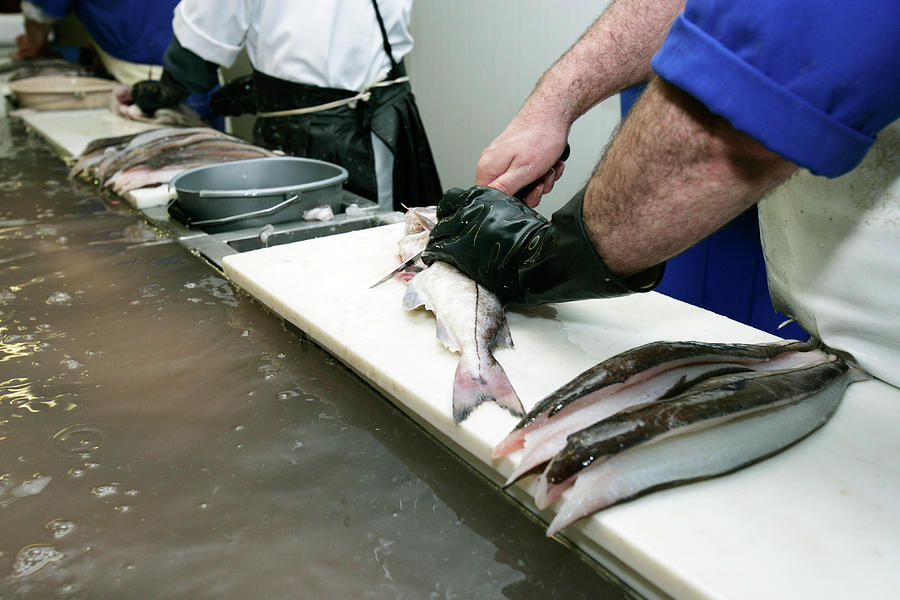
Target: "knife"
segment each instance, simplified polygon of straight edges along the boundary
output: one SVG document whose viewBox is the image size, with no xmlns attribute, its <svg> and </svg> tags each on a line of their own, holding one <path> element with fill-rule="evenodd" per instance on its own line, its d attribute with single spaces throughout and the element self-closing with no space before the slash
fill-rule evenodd
<svg viewBox="0 0 900 600">
<path fill-rule="evenodd" d="M 518 199 L 524 201 L 530 192 L 540 183 L 542 178 L 539 178 L 525 186 L 513 195 Z M 570 154 L 570 146 L 567 142 L 557 162 L 565 162 L 568 158 Z"/>
<path fill-rule="evenodd" d="M 388 280 L 396 274 L 412 266 L 420 258 L 424 251 L 423 249 L 402 263 L 396 268 L 390 272 L 380 280 L 371 285 L 368 289 L 371 289 L 383 283 Z"/>
</svg>

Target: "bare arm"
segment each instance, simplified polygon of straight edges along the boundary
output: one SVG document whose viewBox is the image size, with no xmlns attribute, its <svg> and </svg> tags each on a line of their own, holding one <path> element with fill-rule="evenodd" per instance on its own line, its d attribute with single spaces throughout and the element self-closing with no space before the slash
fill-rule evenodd
<svg viewBox="0 0 900 600">
<path fill-rule="evenodd" d="M 35 58 L 42 55 L 49 50 L 48 43 L 48 37 L 52 27 L 51 23 L 42 23 L 26 18 L 24 24 L 25 34 L 17 39 L 17 49 L 12 55 L 12 59 L 18 59 Z"/>
<path fill-rule="evenodd" d="M 586 191 L 583 212 L 585 227 L 593 243 L 611 270 L 621 276 L 628 276 L 666 260 L 695 244 L 735 217 L 792 174 L 797 166 L 766 149 L 751 137 L 734 129 L 723 119 L 712 114 L 700 103 L 674 86 L 656 77 L 631 112 L 593 174 Z"/>
<path fill-rule="evenodd" d="M 477 168 L 476 184 L 494 187 L 510 195 L 543 175 L 544 184 L 529 196 L 528 203 L 534 207 L 542 194 L 550 191 L 554 182 L 561 174 L 561 163 L 555 162 L 562 152 L 571 124 L 596 104 L 623 89 L 647 79 L 651 74 L 650 59 L 659 48 L 671 24 L 684 7 L 684 0 L 616 0 L 571 48 L 544 74 L 511 123 L 483 152 Z"/>
</svg>

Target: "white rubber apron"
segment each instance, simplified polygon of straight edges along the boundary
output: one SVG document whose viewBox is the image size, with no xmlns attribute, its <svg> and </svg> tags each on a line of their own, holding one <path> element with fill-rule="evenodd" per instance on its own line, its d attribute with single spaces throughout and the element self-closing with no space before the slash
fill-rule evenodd
<svg viewBox="0 0 900 600">
<path fill-rule="evenodd" d="M 776 309 L 791 316 L 808 331 L 830 347 L 850 354 L 861 368 L 896 387 L 900 387 L 900 123 L 900 119 L 883 130 L 860 166 L 850 173 L 835 179 L 814 176 L 804 169 L 759 203 L 760 231 L 766 262 L 769 288 Z"/>
</svg>

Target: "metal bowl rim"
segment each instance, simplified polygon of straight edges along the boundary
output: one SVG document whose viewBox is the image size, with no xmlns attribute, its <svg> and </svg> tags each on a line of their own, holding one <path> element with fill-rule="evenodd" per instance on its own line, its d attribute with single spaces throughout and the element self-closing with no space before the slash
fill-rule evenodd
<svg viewBox="0 0 900 600">
<path fill-rule="evenodd" d="M 262 157 L 196 167 L 185 171 L 173 178 L 170 184 L 180 197 L 181 192 L 195 194 L 199 197 L 240 197 L 273 196 L 290 193 L 304 186 L 316 186 L 312 189 L 324 188 L 343 183 L 348 177 L 349 173 L 344 167 L 330 162 L 301 157 Z M 332 177 L 311 182 L 299 183 L 284 186 L 261 188 L 250 188 L 235 190 L 190 189 L 180 186 L 179 182 L 187 176 L 200 171 L 231 167 L 236 165 L 273 160 L 302 163 L 312 163 L 324 165 L 336 168 L 339 172 Z"/>
</svg>

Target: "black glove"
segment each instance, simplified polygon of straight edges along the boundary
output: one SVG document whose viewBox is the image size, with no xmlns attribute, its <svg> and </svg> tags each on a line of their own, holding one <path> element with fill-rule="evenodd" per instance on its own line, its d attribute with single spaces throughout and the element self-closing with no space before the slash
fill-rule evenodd
<svg viewBox="0 0 900 600">
<path fill-rule="evenodd" d="M 193 52 L 181 46 L 177 38 L 173 38 L 163 57 L 164 69 L 163 74 L 159 81 L 141 81 L 132 86 L 132 98 L 145 114 L 152 117 L 159 108 L 168 108 L 176 106 L 189 95 L 206 92 L 218 84 L 218 65 L 205 60 Z"/>
<path fill-rule="evenodd" d="M 140 81 L 134 84 L 131 92 L 133 102 L 138 105 L 142 112 L 148 116 L 153 116 L 158 109 L 175 107 L 189 95 L 175 83 L 171 74 L 164 70 L 160 80 L 148 80 Z"/>
<path fill-rule="evenodd" d="M 249 113 L 254 115 L 257 111 L 257 101 L 255 91 L 254 75 L 250 74 L 236 78 L 220 89 L 212 93 L 210 97 L 210 109 L 212 113 L 222 115 L 235 116 Z"/>
<path fill-rule="evenodd" d="M 503 301 L 530 305 L 619 296 L 652 290 L 661 280 L 665 265 L 659 265 L 626 280 L 614 275 L 597 253 L 584 228 L 582 218 L 583 191 L 579 192 L 548 221 L 520 200 L 488 187 L 477 186 L 464 190 L 455 187 L 445 193 L 438 205 L 438 221 L 431 233 L 422 258 L 427 265 L 439 260 L 451 264 L 498 295 Z"/>
</svg>

